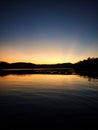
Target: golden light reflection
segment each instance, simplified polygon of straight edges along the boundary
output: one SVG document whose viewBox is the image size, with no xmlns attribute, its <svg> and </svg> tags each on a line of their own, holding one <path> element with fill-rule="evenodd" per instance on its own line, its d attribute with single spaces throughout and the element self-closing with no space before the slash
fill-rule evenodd
<svg viewBox="0 0 98 130">
<path fill-rule="evenodd" d="M 3 90 L 8 88 L 9 89 L 18 89 L 25 88 L 23 89 L 27 88 L 30 89 L 28 88 L 33 88 L 38 89 L 36 88 L 40 89 L 39 88 L 43 89 L 41 88 L 48 89 L 74 89 L 78 86 L 73 84 L 76 84 L 74 83 L 80 84 L 87 83 L 87 80 L 82 77 L 80 77 L 76 75 L 50 75 L 46 74 L 48 75 L 42 74 L 33 74 L 31 75 L 9 75 L 4 77 L 0 77 L 0 90 L 2 90 L 3 88 Z"/>
</svg>

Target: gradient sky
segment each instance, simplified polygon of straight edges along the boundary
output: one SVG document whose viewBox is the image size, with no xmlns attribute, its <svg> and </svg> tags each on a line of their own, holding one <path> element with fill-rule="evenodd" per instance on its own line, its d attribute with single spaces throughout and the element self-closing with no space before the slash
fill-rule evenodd
<svg viewBox="0 0 98 130">
<path fill-rule="evenodd" d="M 71 62 L 73 63 L 88 57 L 98 57 L 98 11 L 97 4 L 98 6 L 97 0 L 42 0 L 4 0 L 0 2 L 0 61 L 15 62 L 29 62 L 41 64 L 46 63 L 44 64 L 59 63 Z"/>
</svg>

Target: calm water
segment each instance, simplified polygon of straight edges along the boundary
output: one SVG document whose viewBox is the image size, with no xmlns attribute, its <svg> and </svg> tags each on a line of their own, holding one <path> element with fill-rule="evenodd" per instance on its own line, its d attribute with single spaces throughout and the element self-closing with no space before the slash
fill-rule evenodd
<svg viewBox="0 0 98 130">
<path fill-rule="evenodd" d="M 59 75 L 37 74 L 27 74 L 25 75 L 13 75 L 1 76 L 0 79 L 0 122 L 6 124 L 10 126 L 12 125 L 16 126 L 20 124 L 22 125 L 26 125 L 33 126 L 39 125 L 53 126 L 51 125 L 58 126 L 63 126 L 67 127 L 74 126 L 78 126 L 83 127 L 84 125 L 89 126 L 95 128 L 96 125 L 97 127 L 98 113 L 98 79 L 92 79 L 87 77 L 83 77 L 76 75 Z"/>
</svg>

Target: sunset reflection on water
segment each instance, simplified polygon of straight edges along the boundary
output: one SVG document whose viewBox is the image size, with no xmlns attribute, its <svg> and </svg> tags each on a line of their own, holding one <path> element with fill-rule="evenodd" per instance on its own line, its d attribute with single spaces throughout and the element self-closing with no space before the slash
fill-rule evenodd
<svg viewBox="0 0 98 130">
<path fill-rule="evenodd" d="M 84 125 L 87 120 L 93 124 L 94 124 L 97 119 L 98 111 L 97 113 L 98 107 L 98 79 L 92 79 L 89 81 L 87 77 L 85 77 L 77 75 L 64 75 L 41 74 L 32 74 L 18 75 L 14 74 L 14 75 L 1 76 L 0 79 L 0 108 L 1 122 L 13 122 L 13 124 L 21 123 L 25 123 L 31 125 L 57 125 L 57 124 L 62 126 L 66 125 L 69 126 L 69 124 L 73 125 L 77 125 L 78 121 L 78 125 L 84 122 Z M 33 124 L 31 123 L 29 122 L 33 122 Z"/>
</svg>

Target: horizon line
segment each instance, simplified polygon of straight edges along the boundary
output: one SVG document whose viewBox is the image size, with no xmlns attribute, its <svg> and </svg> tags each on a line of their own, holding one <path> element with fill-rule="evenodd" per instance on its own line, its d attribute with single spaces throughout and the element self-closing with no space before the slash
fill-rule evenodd
<svg viewBox="0 0 98 130">
<path fill-rule="evenodd" d="M 16 63 L 29 63 L 37 65 L 52 65 L 61 64 L 65 64 L 69 63 L 74 64 L 84 60 L 86 60 L 90 58 L 90 59 L 94 59 L 98 58 L 98 57 L 88 57 L 88 58 L 80 60 L 77 60 L 79 61 L 72 63 L 74 62 L 64 62 L 52 63 L 37 63 L 29 62 L 21 61 L 13 62 L 1 61 L 0 62 L 4 62 L 9 64 Z"/>
</svg>

